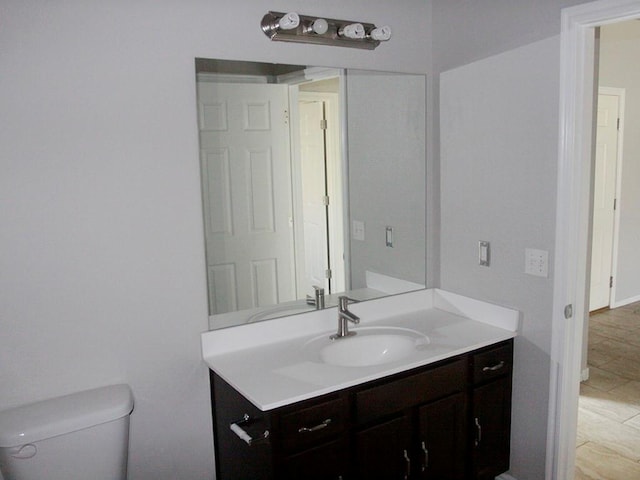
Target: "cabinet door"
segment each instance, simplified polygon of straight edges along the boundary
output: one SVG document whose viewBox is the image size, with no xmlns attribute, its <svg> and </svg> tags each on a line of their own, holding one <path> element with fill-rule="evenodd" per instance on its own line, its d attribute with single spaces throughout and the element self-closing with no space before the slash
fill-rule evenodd
<svg viewBox="0 0 640 480">
<path fill-rule="evenodd" d="M 356 452 L 356 479 L 372 479 L 377 478 L 389 480 L 404 480 L 410 477 L 411 468 L 410 447 L 410 422 L 406 415 L 357 432 L 355 436 Z"/>
<path fill-rule="evenodd" d="M 419 408 L 418 457 L 418 478 L 426 480 L 465 480 L 465 460 L 467 456 L 466 445 L 466 409 L 465 396 L 462 392 L 423 406 Z"/>
<path fill-rule="evenodd" d="M 288 457 L 284 459 L 281 473 L 278 478 L 284 480 L 347 480 L 347 476 L 349 461 L 348 442 L 344 440 L 337 440 L 302 452 Z"/>
<path fill-rule="evenodd" d="M 471 430 L 476 432 L 473 441 L 473 468 L 474 478 L 478 480 L 491 479 L 509 469 L 510 441 L 511 387 L 511 376 L 506 376 L 474 389 L 472 394 L 473 398 Z"/>
</svg>

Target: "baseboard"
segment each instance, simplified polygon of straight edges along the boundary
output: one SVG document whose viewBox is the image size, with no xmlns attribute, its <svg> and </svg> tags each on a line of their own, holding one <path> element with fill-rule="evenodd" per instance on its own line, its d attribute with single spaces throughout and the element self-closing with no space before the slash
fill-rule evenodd
<svg viewBox="0 0 640 480">
<path fill-rule="evenodd" d="M 517 480 L 516 478 L 509 475 L 505 473 L 506 474 L 502 474 L 497 477 L 496 476 L 496 480 Z"/>
<path fill-rule="evenodd" d="M 640 300 L 640 296 L 635 296 L 633 297 L 627 298 L 619 301 L 615 301 L 611 302 L 610 308 L 618 308 L 632 303 L 639 302 Z"/>
<path fill-rule="evenodd" d="M 581 378 L 580 376 L 581 382 L 584 382 L 588 380 L 590 375 L 589 368 L 587 367 L 581 371 Z"/>
</svg>

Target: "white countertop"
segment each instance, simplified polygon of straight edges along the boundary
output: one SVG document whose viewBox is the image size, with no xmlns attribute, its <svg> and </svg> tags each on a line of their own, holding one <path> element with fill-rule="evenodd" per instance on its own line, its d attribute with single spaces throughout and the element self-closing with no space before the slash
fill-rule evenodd
<svg viewBox="0 0 640 480">
<path fill-rule="evenodd" d="M 519 312 L 436 289 L 428 289 L 349 305 L 349 310 L 360 317 L 360 325 L 349 324 L 352 331 L 380 326 L 409 328 L 429 337 L 429 344 L 424 348 L 417 349 L 408 356 L 395 362 L 372 366 L 348 367 L 328 365 L 321 360 L 317 350 L 304 347 L 309 341 L 334 334 L 337 329 L 337 309 L 333 308 L 230 328 L 205 332 L 202 336 L 203 359 L 210 368 L 242 394 L 258 408 L 265 411 L 349 387 L 445 359 L 515 337 L 519 326 Z"/>
</svg>

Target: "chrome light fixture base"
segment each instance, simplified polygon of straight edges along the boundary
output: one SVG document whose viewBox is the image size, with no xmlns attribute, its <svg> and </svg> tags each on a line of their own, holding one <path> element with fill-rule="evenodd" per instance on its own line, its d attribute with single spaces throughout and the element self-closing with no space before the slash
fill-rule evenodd
<svg viewBox="0 0 640 480">
<path fill-rule="evenodd" d="M 284 29 L 280 27 L 280 20 L 290 14 L 283 12 L 269 11 L 262 19 L 261 26 L 264 34 L 274 41 L 281 41 L 356 48 L 373 50 L 382 42 L 371 37 L 371 32 L 379 29 L 373 24 L 369 23 L 332 19 L 299 14 L 300 23 L 296 28 Z M 345 33 L 349 31 L 348 27 L 361 23 L 365 33 L 364 38 L 348 38 Z M 314 28 L 314 24 L 317 20 L 326 21 L 326 30 Z M 325 22 L 320 22 L 323 26 Z M 389 32 L 389 27 L 385 27 Z"/>
</svg>

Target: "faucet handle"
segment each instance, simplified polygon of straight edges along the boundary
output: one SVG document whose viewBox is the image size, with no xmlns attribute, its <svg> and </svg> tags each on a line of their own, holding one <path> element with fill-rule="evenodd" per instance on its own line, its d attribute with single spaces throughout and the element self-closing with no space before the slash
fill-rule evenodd
<svg viewBox="0 0 640 480">
<path fill-rule="evenodd" d="M 351 298 L 347 296 L 340 296 L 338 297 L 339 305 L 340 309 L 344 310 L 348 308 L 349 303 L 357 303 L 360 301 L 359 300 Z"/>
<path fill-rule="evenodd" d="M 323 309 L 325 308 L 325 292 L 324 288 L 319 286 L 313 285 L 314 292 L 314 296 L 312 297 L 309 295 L 306 296 L 306 302 L 311 305 L 315 305 L 316 310 Z"/>
</svg>

